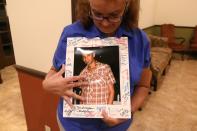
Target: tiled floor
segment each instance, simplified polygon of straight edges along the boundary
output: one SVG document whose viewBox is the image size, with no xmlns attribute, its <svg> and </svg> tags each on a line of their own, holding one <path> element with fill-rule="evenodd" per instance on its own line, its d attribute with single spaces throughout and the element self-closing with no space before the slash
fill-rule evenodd
<svg viewBox="0 0 197 131">
<path fill-rule="evenodd" d="M 170 68 L 157 92 L 153 92 L 149 97 L 141 112 L 137 112 L 134 117 L 133 123 L 129 129 L 129 131 L 197 131 L 197 68 L 197 61 L 191 60 L 179 61 L 173 60 Z M 27 131 L 26 126 L 20 91 L 17 75 L 15 69 L 11 66 L 1 70 L 2 76 L 4 83 L 0 85 L 0 131 Z"/>
</svg>

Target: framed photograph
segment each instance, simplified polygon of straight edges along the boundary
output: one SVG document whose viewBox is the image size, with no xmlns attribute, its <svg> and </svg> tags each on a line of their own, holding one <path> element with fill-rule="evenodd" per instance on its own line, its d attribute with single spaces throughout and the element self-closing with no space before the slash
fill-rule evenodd
<svg viewBox="0 0 197 131">
<path fill-rule="evenodd" d="M 85 80 L 83 80 L 88 82 L 88 86 L 77 87 L 73 89 L 74 92 L 84 97 L 84 102 L 73 98 L 71 100 L 74 106 L 72 109 L 64 100 L 63 111 L 63 117 L 92 118 L 102 118 L 101 114 L 103 110 L 110 116 L 116 118 L 131 118 L 130 91 L 130 81 L 129 70 L 128 47 L 128 38 L 126 37 L 117 38 L 113 37 L 109 37 L 104 39 L 96 38 L 90 39 L 83 37 L 73 37 L 71 38 L 67 38 L 67 45 L 65 71 L 65 77 L 76 76 L 83 76 Z"/>
</svg>

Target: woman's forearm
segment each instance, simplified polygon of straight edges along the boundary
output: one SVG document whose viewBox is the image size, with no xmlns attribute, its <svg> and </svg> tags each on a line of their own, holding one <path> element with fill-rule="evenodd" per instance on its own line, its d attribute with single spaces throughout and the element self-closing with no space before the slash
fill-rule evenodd
<svg viewBox="0 0 197 131">
<path fill-rule="evenodd" d="M 50 91 L 50 85 L 48 79 L 52 76 L 57 73 L 57 71 L 52 69 L 53 68 L 51 68 L 45 77 L 45 78 L 42 83 L 43 87 L 43 89 L 48 90 L 46 91 Z"/>
<path fill-rule="evenodd" d="M 143 104 L 144 101 L 148 94 L 149 90 L 149 88 L 143 87 L 137 87 L 137 88 L 134 93 L 134 94 L 131 98 L 131 105 L 132 113 L 133 113 L 139 109 Z"/>
<path fill-rule="evenodd" d="M 150 84 L 152 76 L 152 73 L 150 69 L 148 68 L 144 68 L 142 71 L 141 78 L 136 88 L 132 97 L 131 98 L 131 105 L 132 111 L 133 113 L 139 109 L 142 105 L 144 101 L 148 94 L 150 88 Z"/>
</svg>

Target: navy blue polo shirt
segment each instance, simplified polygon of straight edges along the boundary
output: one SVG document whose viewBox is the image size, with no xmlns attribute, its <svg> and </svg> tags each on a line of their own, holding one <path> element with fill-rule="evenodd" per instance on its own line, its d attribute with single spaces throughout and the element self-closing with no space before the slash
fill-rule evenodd
<svg viewBox="0 0 197 131">
<path fill-rule="evenodd" d="M 141 30 L 137 28 L 131 29 L 129 31 L 127 30 L 122 26 L 120 26 L 114 36 L 115 37 L 128 37 L 129 58 L 130 78 L 130 86 L 131 96 L 133 93 L 135 85 L 139 82 L 141 74 L 143 68 L 145 68 L 149 67 L 150 63 L 150 47 L 149 42 L 145 33 Z M 56 50 L 54 55 L 53 62 L 53 66 L 58 70 L 60 69 L 62 64 L 65 64 L 66 55 L 67 39 L 69 37 L 83 37 L 92 38 L 96 37 L 105 38 L 105 35 L 101 32 L 98 29 L 95 25 L 92 25 L 88 30 L 84 29 L 83 25 L 78 21 L 74 23 L 64 28 L 64 29 L 61 36 Z M 58 115 L 61 122 L 65 128 L 66 130 L 68 125 L 69 126 L 73 124 L 70 123 L 76 122 L 74 125 L 77 123 L 91 123 L 95 125 L 97 122 L 95 124 L 92 118 L 91 121 L 83 119 L 75 118 L 63 118 L 63 100 L 61 99 L 59 103 L 58 110 Z M 95 121 L 100 120 L 96 119 L 95 119 Z M 70 129 L 67 130 L 70 131 Z"/>
</svg>

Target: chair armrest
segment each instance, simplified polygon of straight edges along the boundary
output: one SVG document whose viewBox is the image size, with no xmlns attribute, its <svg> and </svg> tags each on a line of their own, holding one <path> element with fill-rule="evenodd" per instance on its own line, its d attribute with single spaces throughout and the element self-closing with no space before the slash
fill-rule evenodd
<svg viewBox="0 0 197 131">
<path fill-rule="evenodd" d="M 151 35 L 148 35 L 149 39 L 150 39 L 151 47 L 168 47 L 168 38 L 167 37 L 163 37 Z"/>
<path fill-rule="evenodd" d="M 180 41 L 179 44 L 183 44 L 185 42 L 185 38 L 181 37 L 175 37 L 176 40 Z"/>
</svg>

